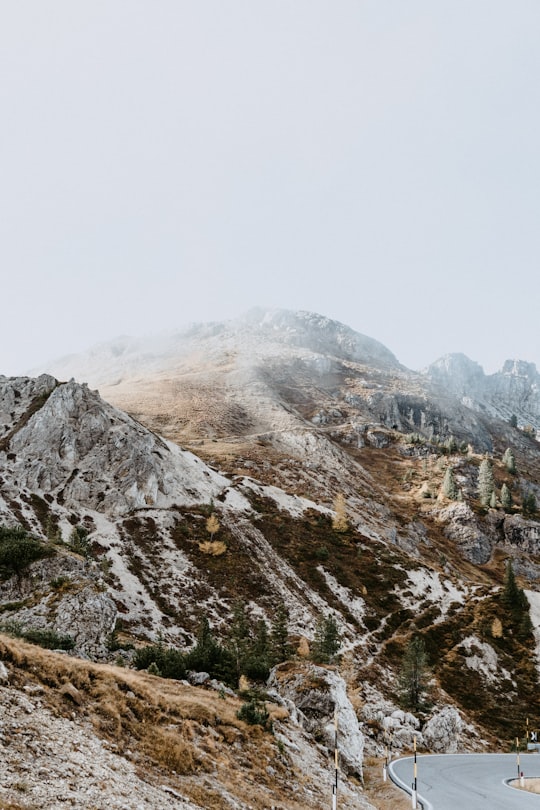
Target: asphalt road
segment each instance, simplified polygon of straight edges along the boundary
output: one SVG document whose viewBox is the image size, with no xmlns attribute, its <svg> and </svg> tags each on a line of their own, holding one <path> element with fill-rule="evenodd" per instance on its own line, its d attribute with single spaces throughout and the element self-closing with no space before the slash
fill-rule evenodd
<svg viewBox="0 0 540 810">
<path fill-rule="evenodd" d="M 418 800 L 425 799 L 424 810 L 506 810 L 534 808 L 540 810 L 540 796 L 511 788 L 505 784 L 505 779 L 517 778 L 517 760 L 515 754 L 466 754 L 462 755 L 417 755 L 417 768 Z M 410 788 L 413 780 L 413 757 L 395 760 L 390 766 L 390 775 L 397 783 Z M 520 767 L 526 777 L 540 776 L 540 756 L 536 754 L 520 754 Z"/>
</svg>

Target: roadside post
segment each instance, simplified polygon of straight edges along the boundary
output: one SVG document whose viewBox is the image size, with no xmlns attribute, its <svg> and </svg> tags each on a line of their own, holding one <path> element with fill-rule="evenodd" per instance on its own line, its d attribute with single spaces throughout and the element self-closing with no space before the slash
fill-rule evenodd
<svg viewBox="0 0 540 810">
<path fill-rule="evenodd" d="M 385 759 L 383 769 L 383 781 L 386 782 L 387 780 L 388 757 L 388 747 L 389 746 L 385 745 Z"/>
<path fill-rule="evenodd" d="M 413 810 L 416 810 L 417 806 L 417 739 L 415 734 L 414 739 L 414 769 L 413 773 L 412 794 L 412 806 Z"/>
<path fill-rule="evenodd" d="M 337 707 L 334 713 L 335 746 L 334 755 L 334 781 L 332 791 L 332 806 L 333 810 L 337 810 L 337 799 L 338 777 L 338 720 Z"/>
<path fill-rule="evenodd" d="M 517 776 L 519 780 L 521 774 L 520 765 L 520 758 L 519 743 L 519 739 L 520 738 L 516 737 L 516 743 L 517 763 Z"/>
</svg>

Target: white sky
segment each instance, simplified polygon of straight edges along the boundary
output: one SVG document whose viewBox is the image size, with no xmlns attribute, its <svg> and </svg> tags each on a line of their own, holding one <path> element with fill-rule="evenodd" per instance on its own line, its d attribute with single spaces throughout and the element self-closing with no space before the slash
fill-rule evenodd
<svg viewBox="0 0 540 810">
<path fill-rule="evenodd" d="M 540 363 L 538 334 L 540 234 L 540 1 L 534 0 L 78 0 L 20 0 L 3 4 L 0 31 L 0 250 L 3 296 L 0 323 L 0 373 L 18 374 L 45 361 L 121 334 L 141 335 L 203 321 L 234 317 L 255 305 L 313 310 L 337 319 L 385 344 L 407 367 L 420 368 L 447 352 L 461 351 L 494 372 L 508 356 Z"/>
</svg>

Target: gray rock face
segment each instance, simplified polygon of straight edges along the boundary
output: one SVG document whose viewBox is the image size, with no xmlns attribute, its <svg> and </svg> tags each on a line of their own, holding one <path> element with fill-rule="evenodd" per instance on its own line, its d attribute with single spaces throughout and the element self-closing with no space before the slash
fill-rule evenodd
<svg viewBox="0 0 540 810">
<path fill-rule="evenodd" d="M 519 515 L 513 515 L 505 517 L 503 527 L 505 542 L 525 552 L 535 555 L 540 554 L 540 526 L 537 522 L 528 520 Z"/>
<path fill-rule="evenodd" d="M 42 376 L 33 384 L 24 378 L 13 380 L 0 379 L 0 403 L 8 403 L 15 399 L 22 414 L 17 421 L 18 412 L 12 417 L 0 457 L 0 473 L 7 470 L 14 491 L 25 489 L 37 493 L 50 493 L 67 508 L 87 507 L 112 515 L 122 515 L 133 509 L 149 506 L 167 507 L 175 503 L 203 502 L 219 495 L 230 484 L 227 480 L 210 470 L 197 458 L 160 438 L 126 415 L 104 402 L 96 392 L 74 382 L 57 385 L 53 378 Z M 41 396 L 46 400 L 38 410 L 32 412 L 33 404 Z"/>
<path fill-rule="evenodd" d="M 108 638 L 114 627 L 118 612 L 113 599 L 103 588 L 95 571 L 90 564 L 72 555 L 62 554 L 33 563 L 23 577 L 14 577 L 0 584 L 0 604 L 3 608 L 2 615 L 3 622 L 16 623 L 23 630 L 52 630 L 60 636 L 69 636 L 74 642 L 74 652 L 80 656 L 93 659 L 106 658 Z"/>
<path fill-rule="evenodd" d="M 521 426 L 532 425 L 538 432 L 540 429 L 540 376 L 534 363 L 517 360 L 507 360 L 504 364 L 502 370 L 491 375 L 485 375 L 483 369 L 464 355 L 454 354 L 441 358 L 428 368 L 426 374 L 431 380 L 457 397 L 467 406 L 478 411 L 483 411 L 506 421 L 514 414 Z"/>
<path fill-rule="evenodd" d="M 362 775 L 364 738 L 359 728 L 356 715 L 348 697 L 345 682 L 336 671 L 312 664 L 296 665 L 282 665 L 275 668 L 270 675 L 269 685 L 293 707 L 293 713 L 304 728 L 316 738 L 324 742 L 329 751 L 334 750 L 335 738 L 334 716 L 337 715 L 338 729 L 337 739 L 340 756 L 343 764 L 350 773 Z"/>
<path fill-rule="evenodd" d="M 424 742 L 427 748 L 434 753 L 441 753 L 452 754 L 458 752 L 465 725 L 458 711 L 453 707 L 449 706 L 445 706 L 426 723 L 423 729 L 423 734 Z"/>
<path fill-rule="evenodd" d="M 485 524 L 481 525 L 469 505 L 463 502 L 456 502 L 437 513 L 437 520 L 445 524 L 444 532 L 446 536 L 454 542 L 465 559 L 475 564 L 484 564 L 489 561 L 495 542 L 494 538 L 487 534 Z"/>
</svg>

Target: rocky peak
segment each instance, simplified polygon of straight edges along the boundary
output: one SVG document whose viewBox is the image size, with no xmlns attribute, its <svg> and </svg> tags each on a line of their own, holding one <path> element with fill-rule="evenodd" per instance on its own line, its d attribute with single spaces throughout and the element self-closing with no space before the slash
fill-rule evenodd
<svg viewBox="0 0 540 810">
<path fill-rule="evenodd" d="M 433 382 L 461 400 L 463 404 L 477 411 L 487 412 L 492 416 L 507 421 L 513 414 L 517 416 L 519 425 L 532 425 L 536 430 L 540 430 L 540 377 L 534 363 L 518 360 L 507 360 L 500 371 L 487 376 L 480 365 L 461 354 L 452 354 L 439 359 L 426 370 L 425 374 Z"/>
<path fill-rule="evenodd" d="M 503 375 L 510 375 L 516 377 L 521 377 L 528 378 L 531 382 L 537 384 L 540 380 L 535 363 L 515 359 L 513 360 L 506 360 L 500 373 Z"/>
<path fill-rule="evenodd" d="M 485 376 L 482 367 L 462 353 L 447 354 L 431 364 L 426 371 L 427 376 L 435 382 L 457 393 L 464 394 L 475 389 L 481 384 Z"/>
</svg>

